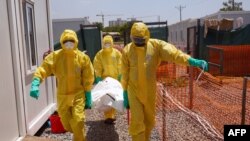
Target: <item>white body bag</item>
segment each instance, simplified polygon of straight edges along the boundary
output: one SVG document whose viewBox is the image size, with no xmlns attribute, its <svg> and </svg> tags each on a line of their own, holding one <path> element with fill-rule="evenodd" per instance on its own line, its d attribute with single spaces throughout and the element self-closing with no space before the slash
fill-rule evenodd
<svg viewBox="0 0 250 141">
<path fill-rule="evenodd" d="M 95 85 L 91 91 L 93 103 L 93 108 L 95 108 L 100 111 L 106 111 L 112 108 L 116 109 L 119 112 L 124 112 L 125 109 L 123 103 L 123 89 L 119 81 L 110 77 L 108 77 L 106 78 Z"/>
</svg>

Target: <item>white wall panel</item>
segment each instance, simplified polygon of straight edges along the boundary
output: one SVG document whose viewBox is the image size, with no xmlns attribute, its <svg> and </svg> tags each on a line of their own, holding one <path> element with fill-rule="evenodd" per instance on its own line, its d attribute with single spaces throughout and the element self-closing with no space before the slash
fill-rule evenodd
<svg viewBox="0 0 250 141">
<path fill-rule="evenodd" d="M 32 135 L 36 133 L 37 131 L 54 111 L 55 109 L 55 103 L 53 103 L 53 80 L 50 78 L 42 82 L 39 88 L 40 90 L 40 95 L 38 99 L 39 100 L 34 99 L 29 96 L 31 81 L 32 83 L 33 74 L 34 72 L 30 73 L 23 73 L 24 77 L 25 97 L 25 107 L 27 130 L 28 134 Z M 50 45 L 50 37 L 48 21 L 47 0 L 42 0 L 38 1 L 34 1 L 35 26 L 36 38 L 37 53 L 38 61 L 38 65 L 42 65 L 41 64 L 43 60 L 43 54 L 51 48 Z M 23 59 L 27 58 L 23 55 Z M 24 72 L 28 72 L 25 69 Z"/>
<path fill-rule="evenodd" d="M 7 0 L 0 0 L 0 15 L 1 19 L 0 24 L 0 32 L 1 30 L 0 39 L 1 46 L 0 49 L 0 58 L 1 62 L 0 73 L 0 109 L 1 116 L 0 117 L 0 123 L 1 127 L 0 130 L 0 134 L 1 140 L 6 141 L 11 141 L 15 140 L 19 137 L 17 115 L 16 102 L 13 72 L 13 65 L 11 49 L 11 44 L 9 30 L 8 14 L 7 7 Z"/>
</svg>

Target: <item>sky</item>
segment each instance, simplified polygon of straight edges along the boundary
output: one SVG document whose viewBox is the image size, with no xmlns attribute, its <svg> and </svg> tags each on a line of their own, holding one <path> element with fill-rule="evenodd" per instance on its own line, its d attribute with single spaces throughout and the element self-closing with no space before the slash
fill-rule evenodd
<svg viewBox="0 0 250 141">
<path fill-rule="evenodd" d="M 181 17 L 183 21 L 190 18 L 196 18 L 203 17 L 207 15 L 213 14 L 219 11 L 219 9 L 223 7 L 222 3 L 229 0 L 51 0 L 51 15 L 52 19 L 77 18 L 88 17 L 90 22 L 102 22 L 101 16 L 95 16 L 99 14 L 104 14 L 104 19 L 105 26 L 108 26 L 108 21 L 115 20 L 120 17 L 123 20 L 130 20 L 130 18 L 134 17 L 145 22 L 169 21 L 168 22 L 169 25 L 176 23 L 180 21 L 180 5 L 182 8 Z M 235 2 L 243 2 L 243 10 L 250 11 L 250 0 L 235 0 Z M 106 17 L 105 15 L 110 15 Z"/>
</svg>

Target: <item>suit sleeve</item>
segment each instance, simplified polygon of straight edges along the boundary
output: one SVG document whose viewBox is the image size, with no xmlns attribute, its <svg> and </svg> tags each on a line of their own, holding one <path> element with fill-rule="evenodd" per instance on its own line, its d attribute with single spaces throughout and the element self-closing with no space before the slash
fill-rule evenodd
<svg viewBox="0 0 250 141">
<path fill-rule="evenodd" d="M 159 40 L 155 40 L 156 43 L 157 41 L 157 45 L 159 48 L 160 59 L 163 61 L 167 61 L 176 63 L 177 64 L 185 65 L 189 65 L 188 60 L 190 57 L 189 55 L 184 53 L 180 50 L 178 49 L 173 45 L 164 41 Z"/>
<path fill-rule="evenodd" d="M 47 77 L 52 75 L 53 71 L 52 70 L 54 63 L 54 57 L 53 52 L 51 53 L 47 56 L 45 58 L 42 63 L 36 70 L 34 74 L 34 78 L 35 77 L 39 78 L 41 82 Z"/>
<path fill-rule="evenodd" d="M 85 54 L 83 63 L 82 76 L 82 81 L 84 88 L 85 93 L 87 91 L 91 91 L 93 82 L 94 82 L 94 69 L 89 57 L 86 55 Z"/>
<path fill-rule="evenodd" d="M 129 60 L 127 54 L 127 50 L 124 49 L 122 53 L 121 66 L 121 72 L 122 76 L 121 83 L 124 90 L 127 90 L 129 78 Z"/>
<path fill-rule="evenodd" d="M 102 77 L 103 66 L 102 65 L 101 61 L 101 57 L 100 53 L 97 53 L 94 59 L 93 65 L 94 67 L 95 77 Z"/>
</svg>

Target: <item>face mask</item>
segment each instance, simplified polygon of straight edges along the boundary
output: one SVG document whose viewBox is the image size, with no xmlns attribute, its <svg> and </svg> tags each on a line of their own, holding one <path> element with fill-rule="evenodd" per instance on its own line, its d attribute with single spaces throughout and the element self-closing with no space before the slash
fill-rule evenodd
<svg viewBox="0 0 250 141">
<path fill-rule="evenodd" d="M 111 47 L 111 44 L 109 43 L 105 43 L 103 46 L 103 48 L 107 48 Z"/>
<path fill-rule="evenodd" d="M 72 42 L 68 41 L 64 43 L 65 48 L 69 50 L 74 48 L 74 44 L 75 46 L 74 42 Z"/>
</svg>

